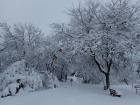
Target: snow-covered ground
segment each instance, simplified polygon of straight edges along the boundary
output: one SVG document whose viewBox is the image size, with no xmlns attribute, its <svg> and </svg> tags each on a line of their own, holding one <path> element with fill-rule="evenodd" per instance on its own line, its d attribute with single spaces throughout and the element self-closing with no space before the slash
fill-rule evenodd
<svg viewBox="0 0 140 105">
<path fill-rule="evenodd" d="M 101 85 L 93 85 L 81 84 L 73 83 L 73 85 L 71 88 L 70 83 L 71 82 L 64 82 L 66 83 L 61 83 L 61 86 L 62 87 L 53 89 L 40 91 L 29 93 L 22 91 L 16 95 L 15 96 L 11 96 L 4 98 L 0 98 L 0 105 L 140 105 L 140 95 L 138 95 L 136 94 L 134 88 L 133 91 L 131 86 L 121 85 L 116 85 L 111 87 L 114 88 L 123 92 L 122 98 L 110 96 L 109 91 L 107 91 L 103 90 L 103 86 Z"/>
</svg>

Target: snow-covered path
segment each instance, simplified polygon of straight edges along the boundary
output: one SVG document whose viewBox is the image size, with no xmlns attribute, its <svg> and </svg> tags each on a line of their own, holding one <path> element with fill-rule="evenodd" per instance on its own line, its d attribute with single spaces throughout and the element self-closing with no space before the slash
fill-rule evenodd
<svg viewBox="0 0 140 105">
<path fill-rule="evenodd" d="M 110 96 L 108 91 L 104 91 L 102 86 L 100 85 L 94 85 L 78 84 L 74 83 L 72 88 L 71 86 L 70 88 L 70 83 L 62 83 L 61 87 L 59 88 L 47 90 L 30 93 L 21 92 L 18 94 L 14 96 L 5 98 L 0 98 L 0 105 L 140 105 L 140 95 L 135 94 L 135 92 L 136 91 L 132 90 L 131 86 L 122 85 L 114 86 L 114 88 L 115 88 L 122 91 L 123 92 L 123 96 L 121 98 L 117 97 L 114 97 Z"/>
</svg>

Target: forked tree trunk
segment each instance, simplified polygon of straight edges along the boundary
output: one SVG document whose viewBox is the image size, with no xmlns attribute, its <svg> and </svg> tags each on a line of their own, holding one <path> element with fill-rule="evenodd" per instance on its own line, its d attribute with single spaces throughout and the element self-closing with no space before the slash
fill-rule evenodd
<svg viewBox="0 0 140 105">
<path fill-rule="evenodd" d="M 110 79 L 109 79 L 111 67 L 112 63 L 112 59 L 111 59 L 108 61 L 105 60 L 107 67 L 107 72 L 104 71 L 101 67 L 100 63 L 96 60 L 95 55 L 95 53 L 93 57 L 95 62 L 98 67 L 100 72 L 104 74 L 106 79 L 106 83 L 107 89 L 109 88 L 110 84 Z"/>
</svg>

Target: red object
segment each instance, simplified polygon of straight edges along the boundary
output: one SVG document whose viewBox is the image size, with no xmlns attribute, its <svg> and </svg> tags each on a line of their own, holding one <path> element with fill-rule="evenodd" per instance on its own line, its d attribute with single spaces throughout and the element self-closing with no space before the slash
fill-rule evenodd
<svg viewBox="0 0 140 105">
<path fill-rule="evenodd" d="M 53 60 L 56 60 L 57 59 L 56 55 L 53 55 Z"/>
<path fill-rule="evenodd" d="M 61 52 L 62 52 L 62 49 L 57 50 Z"/>
<path fill-rule="evenodd" d="M 116 90 L 112 89 L 108 89 L 110 90 L 110 93 L 115 94 L 116 94 Z"/>
<path fill-rule="evenodd" d="M 109 88 L 110 94 L 111 95 L 121 97 L 121 95 L 117 94 L 116 90 Z"/>
</svg>

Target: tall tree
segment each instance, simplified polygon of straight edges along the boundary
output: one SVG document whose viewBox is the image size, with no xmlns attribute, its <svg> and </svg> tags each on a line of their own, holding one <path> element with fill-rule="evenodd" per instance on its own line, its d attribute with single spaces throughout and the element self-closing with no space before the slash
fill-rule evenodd
<svg viewBox="0 0 140 105">
<path fill-rule="evenodd" d="M 40 29 L 35 27 L 33 24 L 24 24 L 18 23 L 20 24 L 15 24 L 13 28 L 12 28 L 5 23 L 4 22 L 1 26 L 3 30 L 3 34 L 4 40 L 2 44 L 4 49 L 3 53 L 1 54 L 2 56 L 0 57 L 4 59 L 3 60 L 4 65 L 7 66 L 9 65 L 7 64 L 11 64 L 19 60 L 25 59 L 26 60 L 28 65 L 26 66 L 32 66 L 32 67 L 36 66 L 36 68 L 39 64 L 39 56 L 41 55 L 42 47 L 43 35 Z M 4 56 L 6 58 L 3 58 Z"/>
<path fill-rule="evenodd" d="M 127 0 L 113 0 L 109 3 L 106 5 L 102 5 L 93 1 L 89 0 L 85 5 L 81 5 L 80 4 L 78 8 L 71 8 L 68 13 L 71 17 L 71 21 L 70 22 L 67 26 L 59 28 L 57 27 L 57 33 L 58 33 L 69 40 L 66 41 L 72 44 L 69 45 L 73 45 L 73 52 L 75 52 L 79 51 L 79 52 L 83 51 L 87 53 L 92 57 L 94 62 L 98 68 L 99 71 L 105 75 L 105 79 L 107 88 L 109 88 L 110 82 L 110 78 L 109 80 L 110 74 L 111 72 L 120 60 L 123 61 L 127 58 L 126 52 L 128 52 L 130 48 L 130 45 L 135 45 L 134 44 L 133 38 L 135 40 L 138 34 L 137 32 L 139 28 L 139 24 L 140 20 L 139 21 L 140 13 L 140 6 L 136 4 L 132 4 Z M 62 26 L 57 24 L 56 26 Z M 137 43 L 135 46 L 139 45 Z M 123 68 L 120 69 L 123 70 Z"/>
</svg>

